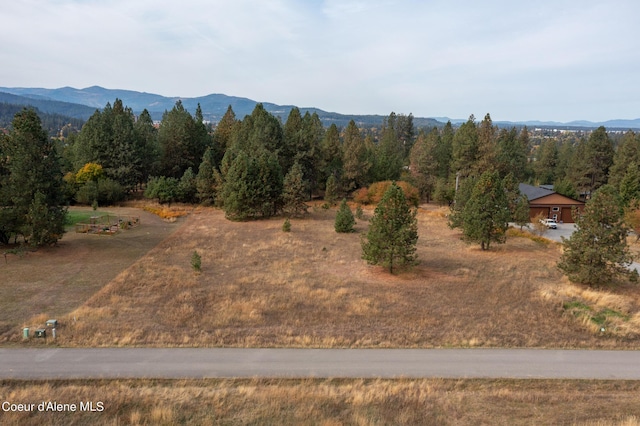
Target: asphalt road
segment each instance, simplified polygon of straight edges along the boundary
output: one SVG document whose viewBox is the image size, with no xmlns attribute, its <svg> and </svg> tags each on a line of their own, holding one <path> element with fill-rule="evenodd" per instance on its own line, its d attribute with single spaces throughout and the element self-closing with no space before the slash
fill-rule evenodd
<svg viewBox="0 0 640 426">
<path fill-rule="evenodd" d="M 0 349 L 0 379 L 56 379 L 135 378 L 309 378 L 540 378 L 563 379 L 617 379 L 640 380 L 640 351 L 508 349 L 241 349 L 149 348 L 102 348 L 80 349 L 66 348 L 44 349 Z"/>
</svg>

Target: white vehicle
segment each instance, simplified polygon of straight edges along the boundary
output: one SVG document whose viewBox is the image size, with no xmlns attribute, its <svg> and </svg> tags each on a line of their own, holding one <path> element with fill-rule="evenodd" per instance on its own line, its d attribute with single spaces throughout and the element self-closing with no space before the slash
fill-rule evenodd
<svg viewBox="0 0 640 426">
<path fill-rule="evenodd" d="M 551 229 L 557 229 L 557 223 L 554 219 L 550 219 L 546 218 L 548 219 L 541 219 L 540 222 L 548 228 Z"/>
</svg>

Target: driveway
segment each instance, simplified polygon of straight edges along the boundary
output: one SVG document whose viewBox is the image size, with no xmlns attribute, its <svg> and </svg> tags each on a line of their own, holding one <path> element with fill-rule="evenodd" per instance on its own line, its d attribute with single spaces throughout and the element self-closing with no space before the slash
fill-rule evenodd
<svg viewBox="0 0 640 426">
<path fill-rule="evenodd" d="M 176 379 L 199 378 L 399 378 L 519 378 L 640 380 L 640 351 L 569 350 L 517 349 L 257 349 L 235 348 L 61 348 L 43 349 L 0 349 L 0 379 L 98 379 L 121 378 L 159 378 Z"/>
<path fill-rule="evenodd" d="M 557 229 L 548 229 L 543 236 L 544 237 L 557 242 L 562 242 L 562 237 L 568 239 L 573 233 L 576 229 L 575 224 L 571 223 L 561 223 L 557 224 Z M 633 262 L 629 267 L 629 271 L 634 269 L 640 272 L 640 262 Z M 530 230 L 533 229 L 532 224 L 529 224 L 525 227 Z M 518 225 L 512 224 L 512 226 L 516 227 Z"/>
</svg>

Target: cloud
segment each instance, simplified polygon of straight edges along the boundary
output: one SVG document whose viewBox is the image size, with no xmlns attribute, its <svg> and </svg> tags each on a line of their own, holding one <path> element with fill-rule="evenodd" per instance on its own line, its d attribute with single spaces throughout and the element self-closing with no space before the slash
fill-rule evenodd
<svg viewBox="0 0 640 426">
<path fill-rule="evenodd" d="M 6 86 L 102 86 L 153 92 L 173 96 L 198 96 L 216 92 L 279 103 L 313 106 L 340 112 L 386 114 L 392 110 L 417 115 L 450 115 L 463 118 L 474 112 L 478 117 L 489 111 L 495 119 L 584 119 L 632 118 L 640 107 L 640 95 L 634 72 L 638 67 L 639 30 L 634 20 L 640 6 L 630 1 L 595 2 L 549 1 L 525 4 L 494 0 L 463 5 L 442 0 L 390 0 L 370 1 L 310 0 L 220 1 L 186 0 L 180 2 L 160 0 L 50 1 L 24 0 L 3 5 L 0 83 Z M 575 99 L 586 100 L 581 106 Z"/>
</svg>

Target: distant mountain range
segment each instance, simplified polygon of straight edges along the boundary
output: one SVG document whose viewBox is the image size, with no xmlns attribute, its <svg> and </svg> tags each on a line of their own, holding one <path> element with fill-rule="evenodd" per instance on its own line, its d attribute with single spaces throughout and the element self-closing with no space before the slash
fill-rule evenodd
<svg viewBox="0 0 640 426">
<path fill-rule="evenodd" d="M 102 109 L 108 103 L 113 103 L 116 98 L 120 99 L 137 114 L 147 109 L 155 120 L 160 120 L 164 112 L 172 109 L 177 101 L 181 100 L 185 108 L 194 113 L 199 103 L 205 119 L 217 123 L 230 104 L 239 119 L 251 113 L 258 101 L 246 98 L 215 94 L 193 98 L 167 97 L 150 93 L 125 90 L 106 89 L 98 86 L 93 86 L 83 89 L 68 87 L 55 89 L 33 88 L 14 88 L 0 87 L 0 102 L 33 106 L 44 112 L 61 114 L 86 120 L 98 109 Z M 633 120 L 611 120 L 604 122 L 575 121 L 568 123 L 532 121 L 520 122 L 493 122 L 502 127 L 522 126 L 535 127 L 579 128 L 595 128 L 602 125 L 610 129 L 640 129 L 640 118 Z M 325 125 L 334 124 L 345 127 L 352 118 L 359 126 L 376 126 L 381 124 L 385 116 L 379 115 L 346 115 L 310 107 L 300 107 L 301 114 L 316 112 Z M 428 118 L 414 117 L 414 126 L 419 127 L 439 127 L 450 121 L 455 124 L 467 121 L 444 117 Z M 279 105 L 262 101 L 266 110 L 285 121 L 293 105 Z"/>
</svg>

